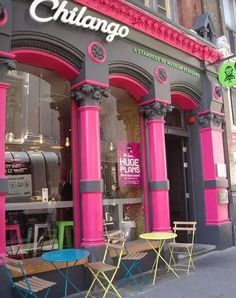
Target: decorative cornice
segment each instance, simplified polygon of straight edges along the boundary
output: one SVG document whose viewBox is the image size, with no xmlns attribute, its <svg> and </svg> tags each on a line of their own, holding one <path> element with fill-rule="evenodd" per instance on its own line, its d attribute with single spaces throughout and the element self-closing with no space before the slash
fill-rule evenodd
<svg viewBox="0 0 236 298">
<path fill-rule="evenodd" d="M 130 3 L 128 3 L 123 0 L 74 0 L 74 2 L 84 5 L 96 11 L 121 22 L 131 27 L 166 43 L 201 60 L 212 62 L 216 62 L 222 58 L 222 53 L 214 48 L 195 37 L 194 37 L 166 22 L 160 19 L 156 16 L 144 11 Z"/>
<path fill-rule="evenodd" d="M 210 128 L 208 127 L 217 128 L 221 128 L 223 123 L 225 122 L 224 116 L 219 114 L 209 113 L 205 114 L 202 114 L 198 116 L 198 120 L 199 122 L 200 128 Z"/>
<path fill-rule="evenodd" d="M 108 97 L 109 95 L 109 90 L 107 89 L 96 86 L 88 85 L 83 85 L 76 89 L 77 90 L 72 91 L 72 99 L 74 99 L 77 105 L 80 106 L 98 106 L 101 104 L 102 98 L 103 97 Z"/>
<path fill-rule="evenodd" d="M 167 112 L 171 112 L 172 110 L 172 106 L 160 103 L 161 102 L 155 102 L 153 103 L 145 106 L 141 106 L 140 109 L 140 111 L 144 113 L 144 116 L 146 120 L 163 119 L 166 115 Z"/>
<path fill-rule="evenodd" d="M 58 46 L 48 42 L 49 41 L 44 41 L 32 39 L 33 40 L 19 39 L 21 40 L 16 39 L 18 40 L 12 40 L 12 44 L 11 45 L 12 49 L 19 49 L 23 48 L 38 49 L 51 53 L 63 59 L 77 69 L 81 69 L 82 64 L 83 60 L 82 61 L 83 57 L 77 57 L 68 51 Z"/>
</svg>

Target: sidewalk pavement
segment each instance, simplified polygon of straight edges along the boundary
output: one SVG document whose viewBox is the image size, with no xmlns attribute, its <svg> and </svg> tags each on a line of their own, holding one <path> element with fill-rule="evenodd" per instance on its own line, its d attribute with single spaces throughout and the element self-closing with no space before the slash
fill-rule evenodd
<svg viewBox="0 0 236 298">
<path fill-rule="evenodd" d="M 142 291 L 138 291 L 132 284 L 131 282 L 123 287 L 118 289 L 119 292 L 123 298 L 130 298 L 136 296 L 139 298 L 157 298 L 155 297 L 168 298 L 231 298 L 236 297 L 236 247 L 232 247 L 222 251 L 214 251 L 194 258 L 196 270 L 191 272 L 188 276 L 185 272 L 178 271 L 180 278 L 176 278 L 172 272 L 166 273 L 166 270 L 161 269 L 158 273 L 155 285 L 152 285 L 152 280 L 147 284 L 142 285 Z M 99 292 L 92 295 L 97 298 L 102 297 Z M 111 298 L 116 296 L 108 294 L 106 297 Z M 74 298 L 79 297 L 78 295 L 73 295 L 69 298 Z"/>
</svg>

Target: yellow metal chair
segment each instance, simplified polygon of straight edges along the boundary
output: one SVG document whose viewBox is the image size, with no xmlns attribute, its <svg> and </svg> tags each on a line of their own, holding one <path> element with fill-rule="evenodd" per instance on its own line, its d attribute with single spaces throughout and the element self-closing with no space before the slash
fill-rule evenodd
<svg viewBox="0 0 236 298">
<path fill-rule="evenodd" d="M 110 292 L 112 291 L 109 291 L 110 287 L 113 291 L 112 293 L 121 298 L 121 296 L 113 284 L 114 279 L 117 272 L 120 266 L 121 259 L 123 252 L 125 243 L 125 239 L 124 238 L 120 238 L 118 243 L 112 243 L 112 241 L 117 239 L 117 237 L 114 237 L 110 236 L 106 244 L 106 247 L 103 259 L 101 262 L 97 262 L 87 263 L 85 266 L 89 269 L 93 276 L 93 280 L 88 291 L 86 295 L 86 297 L 91 296 L 90 293 L 92 290 L 96 282 L 98 282 L 98 283 L 104 291 L 104 293 L 103 297 L 104 297 Z M 116 265 L 113 265 L 108 263 L 109 253 L 110 250 L 116 251 L 118 257 Z"/>
<path fill-rule="evenodd" d="M 187 271 L 187 274 L 189 274 L 190 268 L 196 269 L 195 268 L 193 261 L 192 254 L 194 245 L 196 226 L 196 222 L 194 221 L 174 221 L 174 223 L 173 232 L 177 234 L 177 236 L 174 240 L 173 242 L 168 243 L 168 246 L 170 253 L 169 265 L 174 264 L 175 268 L 175 270 L 178 270 Z M 178 255 L 182 255 L 186 256 L 185 261 L 187 261 L 187 263 L 185 264 L 178 262 L 178 265 L 176 256 Z M 181 236 L 187 238 L 187 241 L 180 241 L 179 239 Z"/>
</svg>

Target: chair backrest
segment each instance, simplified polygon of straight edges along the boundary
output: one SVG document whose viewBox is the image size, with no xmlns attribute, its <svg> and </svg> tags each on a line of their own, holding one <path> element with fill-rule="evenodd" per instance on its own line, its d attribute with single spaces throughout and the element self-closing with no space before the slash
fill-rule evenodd
<svg viewBox="0 0 236 298">
<path fill-rule="evenodd" d="M 6 272 L 12 284 L 14 283 L 12 275 L 12 272 L 17 272 L 19 274 L 23 275 L 25 279 L 27 279 L 26 274 L 26 272 L 23 267 L 23 262 L 19 260 L 12 259 L 7 257 L 3 257 L 3 255 L 1 258 L 5 267 Z"/>
<path fill-rule="evenodd" d="M 184 233 L 187 237 L 184 238 L 187 238 L 187 241 L 180 241 L 183 242 L 194 243 L 195 238 L 196 226 L 196 221 L 175 221 L 174 220 L 173 225 L 174 223 L 173 232 L 177 234 L 177 236 L 174 241 L 179 242 L 181 242 L 178 240 L 182 237 L 179 237 L 180 235 Z"/>
<path fill-rule="evenodd" d="M 109 236 L 108 240 L 106 244 L 106 248 L 103 260 L 104 264 L 105 263 L 109 253 L 110 253 L 111 257 L 112 255 L 111 251 L 115 251 L 116 255 L 117 259 L 118 257 L 117 263 L 117 267 L 119 267 L 121 259 L 122 256 L 125 249 L 125 243 L 126 239 L 124 238 L 122 238 L 116 235 L 109 235 Z"/>
</svg>

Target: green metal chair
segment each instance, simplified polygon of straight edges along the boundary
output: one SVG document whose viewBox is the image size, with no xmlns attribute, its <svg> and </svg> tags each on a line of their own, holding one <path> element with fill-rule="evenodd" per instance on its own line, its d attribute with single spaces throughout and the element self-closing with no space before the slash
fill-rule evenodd
<svg viewBox="0 0 236 298">
<path fill-rule="evenodd" d="M 67 247 L 70 248 L 72 247 L 72 245 L 71 228 L 73 228 L 73 221 L 57 221 L 56 223 L 57 227 L 58 239 L 58 249 L 63 249 L 64 245 L 64 239 L 66 235 Z"/>
<path fill-rule="evenodd" d="M 49 294 L 50 290 L 52 286 L 56 285 L 56 283 L 45 280 L 42 279 L 34 276 L 28 278 L 25 270 L 23 267 L 23 262 L 19 260 L 15 260 L 7 257 L 1 257 L 2 260 L 5 267 L 6 272 L 9 278 L 11 285 L 12 288 L 16 289 L 16 290 L 22 297 L 26 297 L 30 295 L 36 298 L 39 297 L 38 293 L 42 291 L 46 291 L 44 297 L 47 298 Z M 17 273 L 22 275 L 23 279 L 16 281 L 14 281 L 12 276 L 12 272 L 17 272 Z"/>
</svg>

